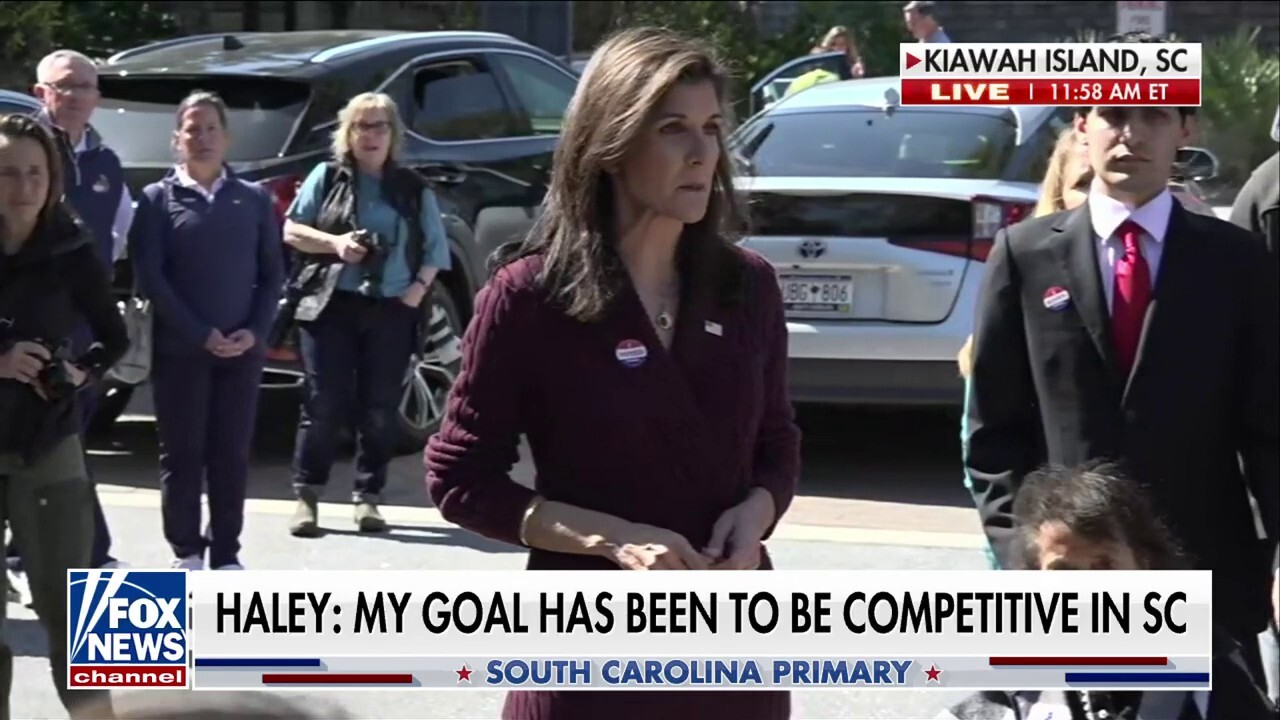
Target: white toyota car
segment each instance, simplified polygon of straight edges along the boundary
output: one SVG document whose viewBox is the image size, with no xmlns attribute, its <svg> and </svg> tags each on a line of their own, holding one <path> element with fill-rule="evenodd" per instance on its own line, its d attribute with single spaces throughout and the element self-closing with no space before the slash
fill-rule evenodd
<svg viewBox="0 0 1280 720">
<path fill-rule="evenodd" d="M 797 403 L 959 406 L 964 388 L 955 359 L 971 330 L 986 258 L 998 230 L 1031 215 L 1057 136 L 1071 122 L 1072 108 L 1032 107 L 989 108 L 903 107 L 898 103 L 897 77 L 823 83 L 786 97 L 745 122 L 728 144 L 740 168 L 737 188 L 750 211 L 751 229 L 742 243 L 770 260 L 778 272 L 788 321 L 791 391 Z M 1180 157 L 1199 179 L 1216 172 L 1216 160 L 1200 148 L 1187 148 Z"/>
</svg>

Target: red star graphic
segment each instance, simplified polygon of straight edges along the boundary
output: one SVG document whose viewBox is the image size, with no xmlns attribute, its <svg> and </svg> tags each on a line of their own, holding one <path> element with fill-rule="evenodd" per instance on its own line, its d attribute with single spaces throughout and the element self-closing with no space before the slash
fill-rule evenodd
<svg viewBox="0 0 1280 720">
<path fill-rule="evenodd" d="M 460 683 L 464 681 L 470 683 L 471 681 L 470 677 L 473 671 L 464 664 L 461 669 L 455 671 L 458 675 L 458 682 Z"/>
<path fill-rule="evenodd" d="M 936 668 L 936 665 L 931 664 L 931 668 L 925 671 L 928 682 L 940 682 L 939 676 L 942 670 Z"/>
</svg>

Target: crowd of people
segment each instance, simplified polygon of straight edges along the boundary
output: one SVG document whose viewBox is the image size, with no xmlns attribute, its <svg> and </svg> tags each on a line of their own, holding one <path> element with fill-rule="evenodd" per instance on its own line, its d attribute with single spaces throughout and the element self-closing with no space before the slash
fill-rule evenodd
<svg viewBox="0 0 1280 720">
<path fill-rule="evenodd" d="M 316 166 L 281 219 L 260 187 L 237 177 L 224 159 L 235 134 L 219 97 L 196 90 L 174 109 L 174 168 L 132 202 L 117 159 L 88 124 L 98 89 L 93 64 L 77 52 L 59 51 L 39 65 L 40 116 L 0 119 L 0 518 L 13 532 L 12 554 L 26 569 L 33 606 L 47 631 L 55 686 L 72 717 L 109 717 L 110 697 L 66 688 L 66 569 L 118 566 L 84 458 L 83 429 L 94 386 L 134 342 L 110 292 L 110 267 L 126 240 L 140 291 L 153 303 L 151 378 L 155 397 L 164 533 L 179 569 L 237 570 L 258 386 L 268 338 L 296 324 L 307 371 L 307 393 L 293 461 L 298 504 L 289 532 L 312 537 L 338 434 L 353 419 L 360 447 L 352 499 L 356 526 L 370 532 L 386 527 L 377 505 L 390 458 L 388 426 L 425 297 L 448 260 L 437 199 L 420 176 L 397 163 L 404 132 L 394 100 L 383 94 L 357 95 L 338 115 L 331 160 Z M 567 110 L 542 213 L 528 237 L 499 250 L 463 342 L 462 364 L 442 425 L 424 450 L 426 490 L 447 521 L 528 551 L 527 569 L 768 571 L 774 567 L 766 544 L 791 503 L 799 481 L 801 437 L 787 390 L 787 327 L 773 267 L 735 242 L 742 223 L 724 140 L 730 129 L 728 75 L 712 48 L 667 30 L 641 27 L 616 34 L 597 49 Z M 1084 107 L 1061 144 L 1038 216 L 1001 231 L 988 262 L 975 329 L 963 360 L 967 386 L 963 466 L 998 569 L 1213 569 L 1216 689 L 1208 693 L 982 692 L 945 712 L 950 718 L 1023 717 L 1038 704 L 1060 702 L 1072 719 L 1273 719 L 1257 637 L 1275 618 L 1280 363 L 1275 231 L 1274 177 L 1241 195 L 1246 228 L 1185 210 L 1168 189 L 1193 108 Z M 774 692 L 512 692 L 502 713 L 507 720 L 688 717 L 782 720 L 791 716 L 790 693 Z M 521 435 L 527 438 L 538 472 L 533 488 L 510 478 Z M 0 720 L 9 717 L 10 651 L 0 630 Z M 209 498 L 210 525 L 200 531 L 201 494 Z M 922 40 L 942 31 L 921 22 Z"/>
</svg>

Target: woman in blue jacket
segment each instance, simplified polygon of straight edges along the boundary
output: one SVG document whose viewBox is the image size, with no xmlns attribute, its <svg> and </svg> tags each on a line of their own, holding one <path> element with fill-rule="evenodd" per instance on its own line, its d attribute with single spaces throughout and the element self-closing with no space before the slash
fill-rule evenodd
<svg viewBox="0 0 1280 720">
<path fill-rule="evenodd" d="M 226 105 L 213 93 L 195 92 L 178 106 L 174 145 L 180 162 L 161 180 L 144 188 L 131 234 L 132 255 L 140 287 L 155 306 L 152 382 L 159 437 L 164 532 L 180 569 L 242 569 L 239 553 L 251 447 L 266 341 L 284 279 L 280 224 L 268 195 L 260 186 L 240 179 L 223 162 L 229 142 Z M 211 526 L 206 534 L 200 533 L 201 495 L 207 481 Z"/>
</svg>

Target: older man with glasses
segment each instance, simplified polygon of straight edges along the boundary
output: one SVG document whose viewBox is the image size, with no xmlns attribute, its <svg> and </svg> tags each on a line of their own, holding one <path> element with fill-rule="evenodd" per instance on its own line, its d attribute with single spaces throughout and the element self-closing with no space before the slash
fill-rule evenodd
<svg viewBox="0 0 1280 720">
<path fill-rule="evenodd" d="M 97 254 L 109 276 L 114 263 L 123 254 L 134 212 L 133 200 L 125 184 L 121 161 L 91 126 L 90 120 L 99 100 L 98 74 L 94 62 L 79 52 L 63 49 L 50 54 L 39 62 L 33 94 L 43 106 L 36 117 L 55 134 L 62 153 L 65 200 L 93 233 Z M 91 561 L 95 567 L 116 567 L 121 564 L 110 554 L 111 540 L 104 515 L 95 494 L 95 537 Z M 21 549 L 11 542 L 7 551 L 10 586 L 21 596 L 26 585 L 22 568 Z M 81 352 L 95 341 L 86 325 L 74 340 L 73 351 Z M 96 407 L 97 395 L 89 395 L 83 402 L 82 429 L 86 429 Z"/>
</svg>

